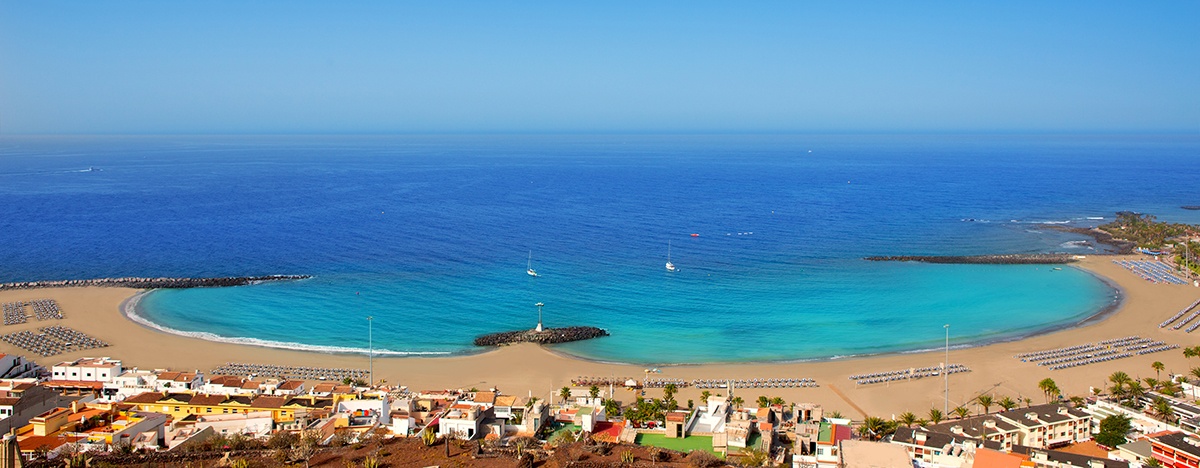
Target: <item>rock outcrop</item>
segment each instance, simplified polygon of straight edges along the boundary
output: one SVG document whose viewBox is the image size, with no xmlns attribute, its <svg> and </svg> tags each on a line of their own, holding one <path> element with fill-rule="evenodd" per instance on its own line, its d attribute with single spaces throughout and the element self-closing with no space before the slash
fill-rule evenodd
<svg viewBox="0 0 1200 468">
<path fill-rule="evenodd" d="M 540 332 L 532 330 L 524 330 L 495 333 L 479 336 L 474 341 L 475 346 L 499 346 L 514 343 L 527 343 L 550 344 L 571 342 L 601 337 L 610 335 L 607 331 L 597 327 L 573 326 L 575 327 L 547 328 Z"/>
</svg>

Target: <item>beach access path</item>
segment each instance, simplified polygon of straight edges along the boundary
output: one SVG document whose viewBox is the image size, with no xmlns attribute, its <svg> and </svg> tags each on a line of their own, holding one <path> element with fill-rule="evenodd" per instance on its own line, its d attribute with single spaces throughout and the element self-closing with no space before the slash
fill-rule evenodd
<svg viewBox="0 0 1200 468">
<path fill-rule="evenodd" d="M 949 408 L 964 404 L 976 412 L 979 408 L 968 403 L 981 393 L 1013 397 L 1029 397 L 1036 403 L 1046 400 L 1036 383 L 1050 376 L 1066 395 L 1087 395 L 1090 387 L 1106 385 L 1106 377 L 1118 369 L 1134 377 L 1155 377 L 1151 362 L 1163 361 L 1167 372 L 1186 373 L 1193 367 L 1200 367 L 1200 360 L 1186 361 L 1179 349 L 1055 371 L 1013 358 L 1017 354 L 1137 335 L 1185 347 L 1200 344 L 1200 334 L 1158 328 L 1158 324 L 1200 297 L 1200 287 L 1148 283 L 1111 262 L 1112 256 L 1092 256 L 1065 268 L 1082 268 L 1119 287 L 1125 296 L 1121 308 L 1102 319 L 1017 341 L 950 351 L 950 361 L 967 365 L 973 371 L 950 376 Z M 126 367 L 208 371 L 218 365 L 234 362 L 323 367 L 367 368 L 367 356 L 314 353 L 216 342 L 164 333 L 135 323 L 124 316 L 119 305 L 140 291 L 133 289 L 88 287 L 10 291 L 0 291 L 0 303 L 51 297 L 60 303 L 66 319 L 0 327 L 0 334 L 50 325 L 65 325 L 112 344 L 106 348 L 35 359 L 45 366 L 80 357 L 104 355 L 123 360 Z M 820 388 L 740 389 L 735 392 L 750 405 L 760 395 L 784 397 L 788 402 L 813 402 L 857 419 L 860 411 L 887 419 L 908 410 L 920 416 L 944 406 L 943 378 L 930 378 L 861 386 L 847 378 L 855 374 L 938 365 L 945 359 L 941 350 L 926 353 L 896 354 L 818 362 L 659 366 L 662 378 L 815 378 Z M 374 358 L 375 378 L 416 390 L 454 388 L 499 388 L 503 393 L 548 398 L 578 376 L 610 376 L 642 378 L 644 366 L 595 362 L 564 355 L 536 345 L 522 343 L 466 357 Z M 684 404 L 691 398 L 699 402 L 700 389 L 686 388 L 675 398 Z M 32 356 L 6 343 L 0 343 L 0 352 Z M 617 389 L 617 400 L 632 401 L 633 392 Z M 648 396 L 659 396 L 662 390 L 648 389 Z"/>
</svg>

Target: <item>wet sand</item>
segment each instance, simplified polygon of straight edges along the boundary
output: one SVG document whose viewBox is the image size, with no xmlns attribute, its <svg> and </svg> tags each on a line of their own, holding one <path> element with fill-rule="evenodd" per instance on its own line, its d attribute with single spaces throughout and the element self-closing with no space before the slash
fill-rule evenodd
<svg viewBox="0 0 1200 468">
<path fill-rule="evenodd" d="M 1082 321 L 1078 326 L 1017 340 L 950 351 L 950 362 L 966 364 L 973 372 L 950 375 L 949 408 L 963 404 L 983 393 L 1045 401 L 1036 383 L 1049 376 L 1068 395 L 1087 395 L 1091 386 L 1103 386 L 1107 376 L 1119 369 L 1135 377 L 1156 377 L 1151 362 L 1163 361 L 1167 372 L 1186 373 L 1200 362 L 1187 362 L 1179 349 L 1056 371 L 1017 360 L 1015 354 L 1137 335 L 1187 347 L 1200 344 L 1200 334 L 1158 328 L 1158 324 L 1200 297 L 1200 288 L 1149 283 L 1111 262 L 1116 257 L 1092 256 L 1074 265 L 1092 273 L 1123 291 L 1123 301 L 1116 311 Z M 109 356 L 123 360 L 126 367 L 207 371 L 228 361 L 301 366 L 368 368 L 367 356 L 314 353 L 216 342 L 164 333 L 135 323 L 122 314 L 121 303 L 141 291 L 135 289 L 86 287 L 9 291 L 0 291 L 0 302 L 49 298 L 57 299 L 66 318 L 61 321 L 30 322 L 0 328 L 3 334 L 59 323 L 113 344 L 109 347 L 42 358 L 0 341 L 0 352 L 25 355 L 46 366 L 84 356 Z M 790 402 L 814 402 L 858 420 L 865 415 L 888 418 L 908 410 L 920 415 L 944 405 L 943 378 L 937 377 L 857 387 L 848 375 L 937 365 L 944 361 L 942 350 L 923 353 L 895 354 L 817 362 L 727 364 L 663 366 L 657 376 L 690 380 L 696 378 L 816 378 L 819 389 L 740 389 L 735 392 L 750 405 L 760 395 L 782 397 Z M 548 397 L 577 376 L 643 377 L 643 366 L 596 362 L 572 357 L 536 345 L 522 344 L 468 356 L 436 357 L 375 358 L 375 379 L 417 390 L 452 388 L 499 388 L 503 393 Z M 688 388 L 679 393 L 678 400 L 698 399 L 700 390 Z M 617 389 L 617 399 L 631 401 L 633 392 Z M 649 389 L 648 396 L 660 395 L 661 390 Z"/>
</svg>

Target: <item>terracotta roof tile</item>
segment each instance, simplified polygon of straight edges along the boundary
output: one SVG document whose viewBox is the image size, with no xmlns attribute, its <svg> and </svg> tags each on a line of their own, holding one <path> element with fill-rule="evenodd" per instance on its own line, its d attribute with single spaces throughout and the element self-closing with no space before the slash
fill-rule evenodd
<svg viewBox="0 0 1200 468">
<path fill-rule="evenodd" d="M 280 396 L 259 396 L 252 401 L 250 406 L 254 408 L 281 408 L 288 400 L 286 397 Z"/>
<path fill-rule="evenodd" d="M 163 394 L 158 392 L 145 392 L 125 399 L 124 402 L 134 404 L 143 404 L 156 403 L 163 398 Z"/>
</svg>

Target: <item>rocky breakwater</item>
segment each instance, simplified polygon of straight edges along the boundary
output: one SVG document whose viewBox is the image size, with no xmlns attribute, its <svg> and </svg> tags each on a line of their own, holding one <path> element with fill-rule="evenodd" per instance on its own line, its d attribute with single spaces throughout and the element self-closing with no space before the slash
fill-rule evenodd
<svg viewBox="0 0 1200 468">
<path fill-rule="evenodd" d="M 610 335 L 607 331 L 600 328 L 576 326 L 575 327 L 547 328 L 540 332 L 533 330 L 525 330 L 494 333 L 480 336 L 474 339 L 475 346 L 500 346 L 515 343 L 528 343 L 549 344 L 564 343 L 601 337 Z"/>
<path fill-rule="evenodd" d="M 266 276 L 218 277 L 206 278 L 150 278 L 136 277 L 46 281 L 20 282 L 4 283 L 0 284 L 0 290 L 32 289 L 70 287 L 122 287 L 140 289 L 179 289 L 186 288 L 239 286 L 274 281 L 298 280 L 311 278 L 311 275 L 268 275 Z"/>
<path fill-rule="evenodd" d="M 882 256 L 866 257 L 865 259 L 871 261 L 905 261 L 946 264 L 1065 264 L 1077 261 L 1074 255 L 1066 254 L 1049 253 L 1047 254 L 1016 254 L 961 256 Z"/>
</svg>

